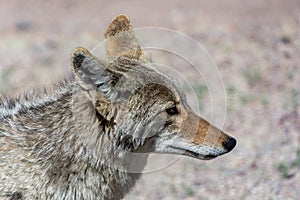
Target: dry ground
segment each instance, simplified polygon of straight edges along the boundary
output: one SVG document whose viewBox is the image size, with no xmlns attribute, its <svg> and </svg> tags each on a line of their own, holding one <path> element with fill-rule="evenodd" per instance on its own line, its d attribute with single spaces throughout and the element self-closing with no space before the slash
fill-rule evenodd
<svg viewBox="0 0 300 200">
<path fill-rule="evenodd" d="M 147 170 L 153 172 L 144 174 L 143 178 L 125 199 L 296 199 L 300 199 L 300 77 L 300 2 L 295 0 L 235 1 L 182 1 L 178 0 L 152 1 L 131 0 L 127 1 L 66 1 L 6 1 L 0 0 L 0 92 L 15 93 L 32 88 L 41 87 L 61 78 L 69 73 L 69 61 L 70 51 L 77 46 L 83 46 L 92 50 L 103 38 L 104 28 L 114 16 L 124 12 L 130 17 L 135 27 L 147 27 L 152 26 L 173 29 L 187 34 L 205 47 L 220 70 L 227 96 L 226 113 L 224 129 L 234 135 L 239 143 L 232 153 L 208 162 L 177 156 L 155 155 L 150 158 Z M 210 95 L 200 80 L 190 79 L 194 83 L 199 83 L 199 89 L 195 91 L 199 101 L 200 113 L 204 116 L 209 116 Z M 198 56 L 193 49 L 185 49 L 184 52 L 194 58 Z M 216 105 L 216 115 L 222 116 L 221 109 Z M 179 64 L 169 59 L 165 60 L 172 65 Z M 160 38 L 153 36 L 153 41 Z M 168 42 L 174 42 L 171 37 Z"/>
</svg>

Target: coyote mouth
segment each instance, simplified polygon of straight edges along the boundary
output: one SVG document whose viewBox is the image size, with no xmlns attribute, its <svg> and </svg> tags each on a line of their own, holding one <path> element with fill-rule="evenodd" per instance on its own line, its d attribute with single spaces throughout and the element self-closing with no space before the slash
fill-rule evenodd
<svg viewBox="0 0 300 200">
<path fill-rule="evenodd" d="M 183 155 L 189 156 L 195 158 L 203 160 L 210 160 L 216 158 L 218 155 L 211 154 L 205 155 L 200 154 L 194 151 L 191 151 L 191 150 L 178 147 L 172 146 L 168 146 L 171 148 L 175 150 Z"/>
</svg>

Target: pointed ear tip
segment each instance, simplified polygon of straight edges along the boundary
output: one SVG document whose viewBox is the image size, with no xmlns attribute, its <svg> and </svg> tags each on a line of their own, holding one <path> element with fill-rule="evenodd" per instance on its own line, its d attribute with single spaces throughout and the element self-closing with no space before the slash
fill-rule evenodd
<svg viewBox="0 0 300 200">
<path fill-rule="evenodd" d="M 131 29 L 130 19 L 124 14 L 120 14 L 111 21 L 106 30 L 105 34 L 105 38 L 108 38 L 117 34 L 124 31 L 130 31 Z"/>
<path fill-rule="evenodd" d="M 117 20 L 120 21 L 120 20 L 124 21 L 128 21 L 129 23 L 130 20 L 128 16 L 124 14 L 121 14 L 116 17 L 115 18 L 113 21 Z"/>
<path fill-rule="evenodd" d="M 78 55 L 89 55 L 90 53 L 86 48 L 82 47 L 77 47 L 75 48 L 74 48 L 71 54 L 72 54 L 72 57 L 74 57 Z"/>
</svg>

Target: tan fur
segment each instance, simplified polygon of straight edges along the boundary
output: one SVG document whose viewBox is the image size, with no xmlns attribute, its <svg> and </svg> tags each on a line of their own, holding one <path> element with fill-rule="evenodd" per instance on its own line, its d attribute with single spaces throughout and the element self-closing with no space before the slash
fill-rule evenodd
<svg viewBox="0 0 300 200">
<path fill-rule="evenodd" d="M 119 15 L 114 19 L 112 21 L 108 27 L 105 34 L 106 41 L 105 45 L 106 49 L 106 54 L 108 59 L 111 59 L 124 56 L 133 59 L 137 59 L 142 61 L 145 62 L 149 61 L 149 58 L 140 46 L 140 45 L 132 30 L 132 28 L 129 20 L 127 16 L 123 15 Z"/>
</svg>

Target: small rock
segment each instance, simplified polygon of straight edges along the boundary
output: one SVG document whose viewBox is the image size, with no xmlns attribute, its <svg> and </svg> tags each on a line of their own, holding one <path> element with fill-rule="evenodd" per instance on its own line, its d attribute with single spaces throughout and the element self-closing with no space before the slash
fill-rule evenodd
<svg viewBox="0 0 300 200">
<path fill-rule="evenodd" d="M 280 39 L 281 42 L 287 45 L 291 43 L 291 41 L 290 37 L 286 36 L 282 36 Z"/>
<path fill-rule="evenodd" d="M 17 30 L 22 31 L 27 31 L 31 30 L 33 26 L 32 22 L 25 20 L 20 20 L 16 22 L 15 27 L 16 25 Z"/>
</svg>

